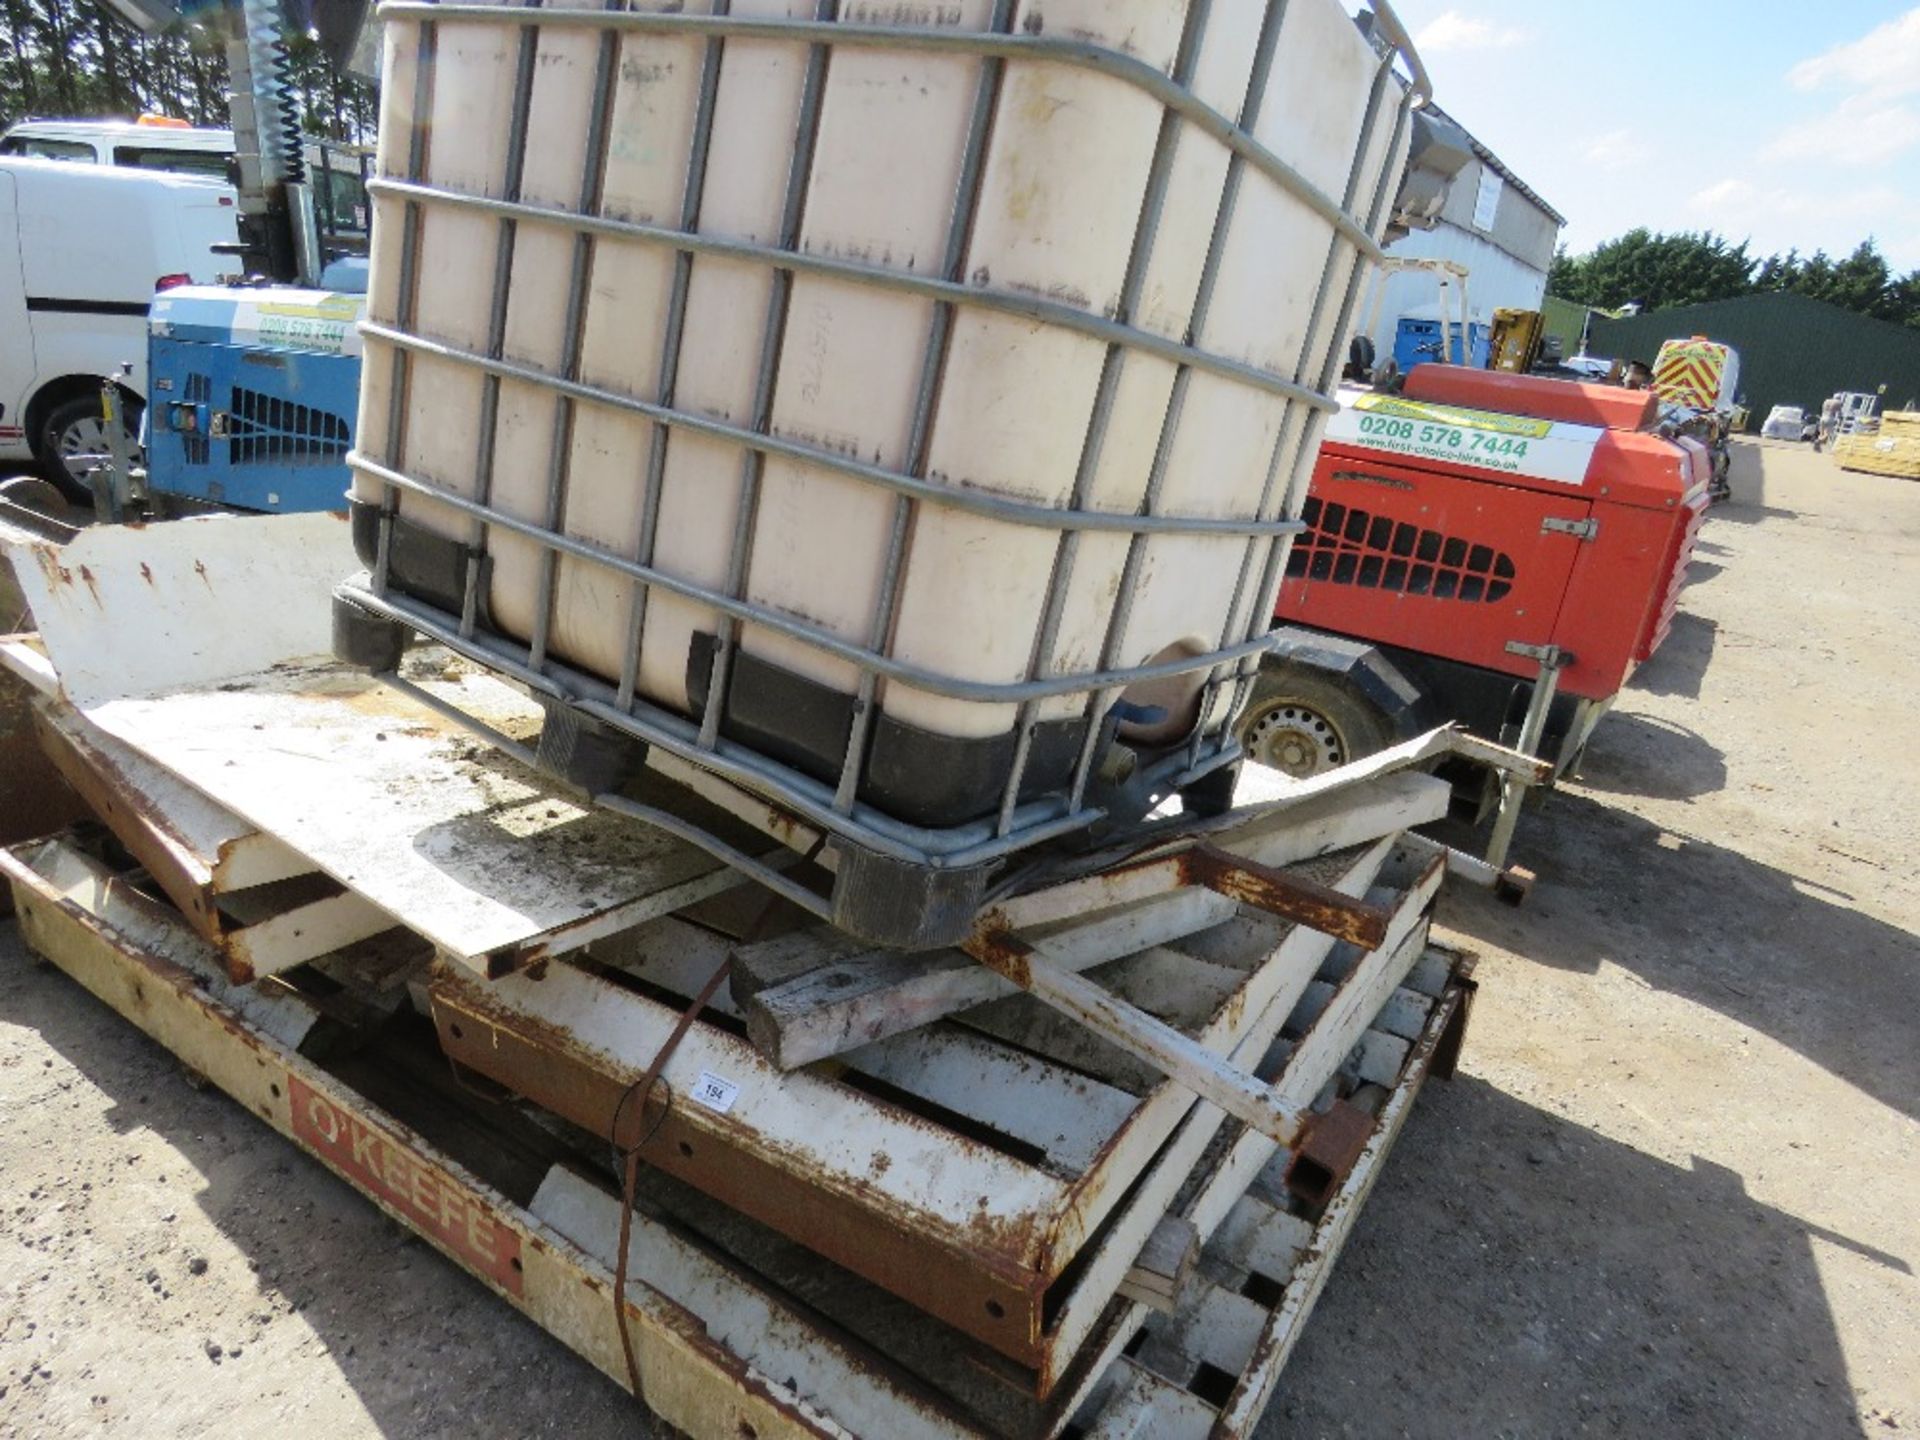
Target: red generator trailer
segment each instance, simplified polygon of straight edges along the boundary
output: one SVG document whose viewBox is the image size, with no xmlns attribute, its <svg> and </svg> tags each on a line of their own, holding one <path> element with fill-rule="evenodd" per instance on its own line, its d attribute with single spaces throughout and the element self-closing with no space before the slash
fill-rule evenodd
<svg viewBox="0 0 1920 1440">
<path fill-rule="evenodd" d="M 1671 629 L 1697 531 L 1709 503 L 1710 458 L 1699 442 L 1657 434 L 1658 402 L 1653 393 L 1429 363 L 1410 371 L 1400 394 L 1348 391 L 1320 449 L 1304 514 L 1310 529 L 1296 539 L 1274 616 L 1281 635 L 1239 724 L 1250 757 L 1298 777 L 1318 774 L 1446 720 L 1553 762 L 1557 776 L 1573 768 L 1594 728 L 1636 668 L 1653 655 Z"/>
</svg>

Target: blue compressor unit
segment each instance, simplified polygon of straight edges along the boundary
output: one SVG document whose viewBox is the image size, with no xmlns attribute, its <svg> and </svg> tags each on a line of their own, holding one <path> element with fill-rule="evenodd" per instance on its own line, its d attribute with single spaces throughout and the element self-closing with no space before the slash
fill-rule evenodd
<svg viewBox="0 0 1920 1440">
<path fill-rule="evenodd" d="M 362 361 L 356 326 L 363 313 L 364 296 L 320 290 L 183 286 L 156 295 L 149 321 L 148 488 L 155 493 L 257 512 L 344 511 L 351 474 L 344 460 L 352 445 Z"/>
<path fill-rule="evenodd" d="M 1491 337 L 1489 328 L 1476 322 L 1470 325 L 1469 360 L 1463 362 L 1460 326 L 1457 322 L 1450 326 L 1451 353 L 1443 356 L 1442 324 L 1439 320 L 1404 317 L 1398 322 L 1392 358 L 1403 375 L 1419 364 L 1440 361 L 1456 364 L 1469 363 L 1472 368 L 1487 369 L 1491 358 Z"/>
</svg>

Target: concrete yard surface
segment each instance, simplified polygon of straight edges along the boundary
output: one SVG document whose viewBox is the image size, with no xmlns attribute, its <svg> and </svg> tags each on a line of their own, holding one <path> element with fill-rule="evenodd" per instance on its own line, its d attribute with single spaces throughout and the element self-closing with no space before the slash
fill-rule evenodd
<svg viewBox="0 0 1920 1440">
<path fill-rule="evenodd" d="M 1582 777 L 1528 812 L 1515 851 L 1542 879 L 1523 910 L 1455 887 L 1441 918 L 1480 958 L 1480 987 L 1461 1075 L 1427 1088 L 1283 1380 L 1262 1436 L 1882 1437 L 1920 1432 L 1920 888 L 1910 858 L 1920 851 L 1920 484 L 1847 474 L 1802 447 L 1739 445 L 1732 501 L 1710 517 L 1675 632 L 1596 735 Z M 139 1436 L 633 1437 L 653 1431 L 618 1388 L 398 1228 L 55 971 L 30 965 L 11 923 L 0 932 L 0 1438 Z"/>
</svg>

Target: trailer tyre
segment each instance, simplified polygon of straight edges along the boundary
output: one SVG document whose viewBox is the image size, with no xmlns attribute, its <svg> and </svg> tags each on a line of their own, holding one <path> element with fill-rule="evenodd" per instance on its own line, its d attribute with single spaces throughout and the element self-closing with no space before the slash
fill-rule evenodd
<svg viewBox="0 0 1920 1440">
<path fill-rule="evenodd" d="M 1375 705 L 1336 678 L 1310 668 L 1270 662 L 1264 668 L 1251 700 L 1238 722 L 1238 732 L 1249 759 L 1300 779 L 1309 778 L 1385 749 L 1394 735 L 1390 720 Z"/>
<path fill-rule="evenodd" d="M 90 507 L 94 497 L 85 473 L 92 463 L 80 457 L 104 453 L 107 448 L 107 429 L 98 392 L 77 395 L 57 405 L 49 412 L 40 431 L 40 443 L 36 448 L 44 474 L 72 501 Z M 138 441 L 132 431 L 127 434 L 129 451 Z"/>
</svg>

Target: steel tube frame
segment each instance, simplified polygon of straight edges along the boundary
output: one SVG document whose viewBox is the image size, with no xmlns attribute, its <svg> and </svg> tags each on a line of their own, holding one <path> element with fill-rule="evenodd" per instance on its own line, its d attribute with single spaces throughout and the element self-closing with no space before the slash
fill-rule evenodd
<svg viewBox="0 0 1920 1440">
<path fill-rule="evenodd" d="M 1238 150 L 1230 156 L 1206 256 L 1190 317 L 1189 333 L 1197 342 L 1204 332 L 1244 176 L 1245 158 Z M 1270 0 L 1257 41 L 1237 128 L 1249 135 L 1258 121 L 1290 0 Z M 1143 502 L 1145 512 L 1152 515 L 1157 509 L 1191 380 L 1192 366 L 1183 364 L 1176 370 Z M 1135 534 L 1125 559 L 1116 605 L 1110 615 L 1102 646 L 1102 668 L 1111 668 L 1129 624 L 1145 549 L 1142 535 Z M 1118 695 L 1107 690 L 1088 696 L 1088 727 L 1074 775 L 1071 803 L 1078 804 L 1084 795 L 1091 772 L 1098 736 L 1097 719 Z M 1205 729 L 1207 689 L 1204 685 L 1189 748 L 1189 771 L 1200 766 L 1200 739 Z M 1224 737 L 1215 754 L 1223 755 L 1229 743 Z M 1322 394 L 1323 408 L 1333 408 Z"/>
<path fill-rule="evenodd" d="M 778 250 L 783 254 L 797 252 L 820 123 L 822 99 L 832 49 L 826 43 L 810 44 L 799 106 L 797 133 L 783 201 Z M 752 433 L 762 437 L 771 434 L 774 398 L 789 313 L 794 271 L 776 266 L 773 270 L 755 384 Z M 727 583 L 728 596 L 744 601 L 756 529 L 767 452 L 750 445 L 744 451 Z M 740 641 L 740 616 L 728 612 L 719 627 L 718 642 L 712 656 L 699 738 L 702 750 L 715 748 L 728 694 L 732 661 Z M 832 26 L 839 0 L 816 0 L 817 23 Z"/>
<path fill-rule="evenodd" d="M 607 11 L 569 7 L 541 8 L 537 18 L 511 7 L 414 0 L 388 0 L 377 8 L 379 18 L 390 21 L 463 21 L 497 25 L 529 24 L 615 29 L 659 35 L 692 35 L 779 41 L 815 45 L 905 50 L 1052 63 L 1101 72 L 1143 91 L 1246 159 L 1335 227 L 1340 235 L 1376 264 L 1384 255 L 1370 231 L 1296 169 L 1155 66 L 1095 42 L 1048 35 L 1005 35 L 904 26 L 631 11 Z M 1424 99 L 1432 93 L 1413 62 L 1416 79 L 1409 93 Z M 1388 41 L 1394 55 L 1413 55 L 1411 42 Z M 1376 15 L 1391 14 L 1389 6 L 1372 0 Z"/>
<path fill-rule="evenodd" d="M 699 223 L 724 44 L 720 37 L 709 37 L 705 48 L 687 171 L 683 184 L 680 231 L 691 234 Z M 693 261 L 693 253 L 681 248 L 676 254 L 660 363 L 659 407 L 670 412 L 675 404 Z M 651 564 L 656 540 L 670 430 L 664 423 L 655 421 L 650 437 L 635 555 L 642 563 Z M 634 704 L 650 591 L 648 585 L 635 585 L 629 609 L 628 642 L 623 656 L 618 704 L 628 711 Z M 726 14 L 729 0 L 714 0 L 715 14 Z"/>
<path fill-rule="evenodd" d="M 1168 109 L 1164 112 L 1116 317 L 1124 323 L 1133 323 L 1159 231 L 1182 119 Z M 1127 350 L 1114 342 L 1108 347 L 1075 479 L 1071 502 L 1074 509 L 1085 508 L 1102 456 Z M 1038 677 L 1051 669 L 1066 597 L 1078 558 L 1079 534 L 1070 532 L 1060 537 L 1028 674 Z M 1016 747 L 998 818 L 999 833 L 1008 834 L 1031 750 L 1038 705 L 1030 701 L 1022 706 L 1016 721 Z M 1189 85 L 1211 12 L 1211 0 L 1191 0 L 1174 66 L 1174 81 L 1183 88 Z M 1098 734 L 1090 733 L 1075 764 L 1070 804 L 1077 806 L 1084 792 Z"/>
<path fill-rule="evenodd" d="M 1004 71 L 1004 61 L 983 58 L 939 271 L 941 278 L 956 285 L 960 281 L 984 175 L 984 154 Z M 906 453 L 905 472 L 926 480 L 935 402 L 952 335 L 955 301 L 935 301 L 918 384 Z M 905 587 L 907 568 L 904 562 L 915 510 L 915 500 L 903 493 L 896 498 L 878 601 L 869 632 L 869 650 L 885 651 Z M 858 682 L 848 740 L 834 802 L 841 812 L 851 814 L 864 764 L 864 751 L 878 699 L 878 675 L 863 667 Z M 996 0 L 989 24 L 990 33 L 1003 34 L 1011 29 L 1014 0 Z M 1015 774 L 1008 791 L 1017 794 L 1021 752 L 1016 750 Z"/>
<path fill-rule="evenodd" d="M 1369 225 L 1378 229 L 1394 194 L 1392 158 L 1398 154 L 1413 113 L 1427 98 L 1417 86 L 1404 92 L 1398 107 L 1394 132 L 1386 149 L 1369 212 Z M 1248 618 L 1246 634 L 1250 637 L 1270 629 L 1285 560 L 1292 547 L 1277 540 L 1271 544 Z M 1281 501 L 1284 513 L 1297 514 L 1305 498 L 1306 482 L 1319 447 L 1316 427 L 1324 427 L 1325 413 L 1308 411 L 1303 421 L 1302 435 Z M 1380 108 L 1378 102 L 1390 78 L 1394 57 L 1385 58 L 1348 186 L 1355 194 Z M 1332 333 L 1337 336 L 1347 333 L 1369 269 L 1356 260 L 1347 284 L 1344 300 Z M 1233 700 L 1226 710 L 1233 716 L 1243 707 L 1258 672 L 1258 663 L 1238 663 Z M 1309 334 L 1316 332 L 1338 257 L 1337 246 L 1330 249 L 1315 302 Z M 1323 392 L 1332 386 L 1340 366 L 1339 346 L 1330 344 L 1318 381 Z M 1286 440 L 1284 428 L 1272 462 L 1277 475 Z M 1245 561 L 1249 566 L 1257 540 L 1250 542 Z M 1391 16 L 1390 8 L 1379 3 L 1375 13 Z"/>
<path fill-rule="evenodd" d="M 1337 406 L 1324 394 L 1293 380 L 1067 304 L 1031 294 L 994 291 L 943 277 L 938 278 L 827 255 L 792 250 L 756 242 L 694 233 L 672 227 L 511 200 L 446 191 L 406 181 L 376 179 L 367 183 L 370 194 L 403 199 L 417 205 L 432 204 L 672 248 L 684 254 L 765 263 L 780 271 L 822 275 L 956 305 L 965 305 L 1043 322 L 1213 373 L 1330 412 Z"/>
<path fill-rule="evenodd" d="M 399 596 L 379 597 L 349 581 L 340 591 L 375 613 L 398 622 L 584 714 L 757 791 L 777 793 L 781 804 L 810 822 L 882 854 L 935 868 L 964 868 L 1000 858 L 1012 851 L 1085 828 L 1105 813 L 1094 807 L 1067 812 L 1059 800 L 1030 801 L 1016 812 L 1016 834 L 995 839 L 990 821 L 938 830 L 914 826 L 857 804 L 851 816 L 834 809 L 830 788 L 751 749 L 721 740 L 711 752 L 697 744 L 697 727 L 688 719 L 639 701 L 631 712 L 615 704 L 613 685 L 553 663 L 545 674 L 527 666 L 525 648 L 491 635 L 461 642 L 456 627 L 427 607 Z M 1178 754 L 1161 760 L 1152 774 L 1173 784 L 1185 783 Z"/>
<path fill-rule="evenodd" d="M 495 665 L 503 661 L 527 683 L 629 733 L 778 796 L 829 829 L 889 855 L 935 866 L 999 856 L 1099 818 L 1085 800 L 1111 699 L 1144 680 L 1205 671 L 1199 715 L 1185 746 L 1156 760 L 1148 781 L 1179 787 L 1239 757 L 1227 728 L 1205 734 L 1219 688 L 1235 676 L 1242 691 L 1270 643 L 1256 612 L 1240 642 L 1229 643 L 1261 544 L 1269 548 L 1260 591 L 1271 589 L 1297 520 L 1298 462 L 1272 519 L 1279 467 L 1297 412 L 1303 452 L 1332 401 L 1327 392 L 1336 359 L 1310 384 L 1306 358 L 1289 378 L 1199 348 L 1241 184 L 1249 166 L 1328 222 L 1334 230 L 1306 336 L 1311 356 L 1341 256 L 1353 255 L 1343 324 L 1368 261 L 1383 258 L 1374 239 L 1400 132 L 1395 133 L 1366 222 L 1353 213 L 1385 94 L 1401 55 L 1413 76 L 1399 117 L 1426 98 L 1427 79 L 1389 5 L 1374 4 L 1382 56 L 1344 195 L 1338 203 L 1253 138 L 1289 0 L 1269 0 L 1241 112 L 1229 120 L 1189 89 L 1210 6 L 1193 0 L 1171 74 L 1095 43 L 1064 36 L 1011 34 L 1011 0 L 998 0 L 988 32 L 838 22 L 838 0 L 819 0 L 811 21 L 704 15 L 525 4 L 505 6 L 391 0 L 380 15 L 419 26 L 420 59 L 405 178 L 372 181 L 375 196 L 400 202 L 405 220 L 396 324 L 363 323 L 363 336 L 392 350 L 394 375 L 385 463 L 355 451 L 348 464 L 381 488 L 377 552 L 369 589 L 377 610 Z M 1011 59 L 1093 70 L 1147 94 L 1163 106 L 1161 127 L 1119 305 L 1113 319 L 1037 296 L 989 291 L 961 279 L 1003 67 Z M 940 272 L 926 276 L 800 251 L 801 227 L 828 68 L 838 46 L 966 56 L 982 65 Z M 926 460 L 939 377 L 959 306 L 1023 317 L 1106 341 L 1108 350 L 1070 500 L 1056 508 L 928 478 Z M 774 395 L 792 287 L 805 274 L 931 299 L 933 310 L 908 447 L 898 472 L 773 435 Z M 906 581 L 908 546 L 918 505 L 930 503 L 1059 533 L 1057 550 L 1024 681 L 971 682 L 904 663 L 887 654 Z M 747 599 L 763 469 L 770 455 L 823 469 L 894 493 L 893 522 L 881 583 L 864 646 Z M 874 713 L 889 682 L 968 702 L 1016 706 L 1014 759 L 993 820 L 936 832 L 869 814 L 858 800 Z M 729 39 L 773 40 L 805 47 L 806 69 L 777 245 L 696 234 L 724 46 Z M 597 212 L 621 34 L 706 39 L 679 228 L 615 219 Z M 765 627 L 854 666 L 858 677 L 846 750 L 832 788 L 721 740 L 731 673 L 745 623 Z M 520 27 L 504 197 L 467 196 L 434 187 L 424 175 L 435 25 L 450 20 Z M 1194 369 L 1278 396 L 1286 405 L 1269 474 L 1253 518 L 1227 520 L 1156 513 Z M 766 264 L 771 282 L 749 426 L 680 411 L 674 401 L 693 261 L 701 256 Z M 1157 534 L 1237 535 L 1246 545 L 1220 647 L 1205 654 L 1123 668 L 1117 662 L 1148 537 Z M 586 384 L 578 376 L 594 243 L 606 236 L 671 248 L 675 266 L 656 402 Z M 1184 126 L 1214 138 L 1230 153 L 1220 203 L 1184 344 L 1133 323 Z M 599 33 L 588 150 L 576 209 L 525 203 L 520 192 L 537 38 L 546 26 Z M 667 449 L 676 430 L 735 443 L 743 453 L 727 579 L 720 590 L 674 578 L 653 565 Z M 643 416 L 653 425 L 633 561 L 563 534 L 574 410 L 584 402 Z M 493 216 L 500 227 L 486 352 L 413 335 L 422 215 L 433 205 Z M 404 429 L 412 358 L 419 354 L 479 372 L 483 384 L 474 499 L 406 473 Z M 518 228 L 524 221 L 566 229 L 574 242 L 561 363 L 552 374 L 503 358 L 505 302 Z M 1175 364 L 1174 383 L 1144 498 L 1132 514 L 1086 508 L 1128 350 Z M 559 568 L 566 557 L 608 569 L 634 582 L 620 676 L 610 702 L 582 698 L 603 688 L 549 656 Z M 649 597 L 654 587 L 715 610 L 721 618 L 697 729 L 636 694 Z M 438 609 L 388 594 L 394 526 L 403 491 L 452 507 L 469 522 L 461 613 L 450 631 Z M 543 389 L 556 404 L 544 526 L 514 519 L 491 504 L 499 390 L 508 378 Z M 1127 534 L 1128 553 L 1096 673 L 1049 674 L 1082 530 Z M 540 547 L 536 613 L 525 648 L 478 633 L 488 534 L 496 524 Z M 1066 796 L 1024 807 L 1018 802 L 1043 699 L 1084 695 L 1085 732 Z"/>
<path fill-rule="evenodd" d="M 357 327 L 366 339 L 643 416 L 664 426 L 739 444 L 762 453 L 792 459 L 892 490 L 1008 523 L 1052 530 L 1095 530 L 1141 534 L 1167 533 L 1255 537 L 1297 534 L 1304 528 L 1298 521 L 1248 521 L 1202 517 L 1138 515 L 1107 511 L 1054 508 L 1011 499 L 994 493 L 907 475 L 780 437 L 546 373 L 518 363 L 421 337 L 370 320 Z M 356 451 L 348 455 L 348 464 L 381 480 L 380 472 L 403 473 L 393 464 L 383 465 Z M 436 499 L 444 492 L 429 486 Z"/>
<path fill-rule="evenodd" d="M 424 181 L 434 88 L 437 24 L 431 15 L 420 17 L 416 32 L 416 62 L 407 145 L 406 178 L 417 185 Z M 403 206 L 401 257 L 397 288 L 396 323 L 403 330 L 414 324 L 417 308 L 417 264 L 422 215 L 419 204 L 410 202 Z M 396 468 L 404 464 L 407 415 L 411 376 L 411 356 L 398 349 L 392 354 L 386 444 L 388 464 Z M 399 504 L 399 492 L 389 487 L 382 489 L 373 584 L 374 593 L 385 596 L 388 588 L 393 528 Z"/>
<path fill-rule="evenodd" d="M 596 57 L 588 124 L 588 143 L 582 166 L 578 210 L 584 214 L 599 208 L 619 39 L 612 31 L 601 31 Z M 562 376 L 577 381 L 584 344 L 586 304 L 594 258 L 595 236 L 580 230 L 574 236 L 563 328 Z M 557 395 L 545 506 L 546 529 L 557 532 L 562 526 L 571 465 L 575 401 L 570 395 Z M 544 669 L 556 601 L 558 563 L 555 550 L 541 547 L 530 652 L 536 668 Z M 623 0 L 602 0 L 609 12 Z"/>
<path fill-rule="evenodd" d="M 524 179 L 525 137 L 531 106 L 532 83 L 537 57 L 539 30 L 531 27 L 522 30 L 509 117 L 506 198 L 519 201 Z M 518 217 L 503 214 L 499 219 L 489 313 L 487 354 L 494 359 L 503 358 L 512 266 L 517 247 Z M 491 499 L 497 436 L 497 417 L 501 378 L 496 374 L 483 374 L 475 473 L 475 495 L 484 503 Z M 472 636 L 478 623 L 480 586 L 486 571 L 487 527 L 476 518 L 469 527 L 460 628 L 462 636 Z"/>
</svg>

